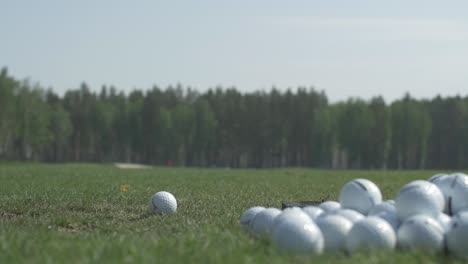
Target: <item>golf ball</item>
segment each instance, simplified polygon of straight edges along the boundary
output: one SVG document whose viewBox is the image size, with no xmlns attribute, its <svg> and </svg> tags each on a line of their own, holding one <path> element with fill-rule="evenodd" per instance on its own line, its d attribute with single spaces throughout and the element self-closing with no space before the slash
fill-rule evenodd
<svg viewBox="0 0 468 264">
<path fill-rule="evenodd" d="M 296 218 L 297 214 L 292 214 L 276 225 L 272 234 L 272 241 L 275 246 L 280 249 L 287 252 L 299 254 L 318 254 L 322 253 L 324 245 L 324 240 L 321 231 L 313 221 L 305 222 L 303 220 Z"/>
<path fill-rule="evenodd" d="M 452 221 L 450 229 L 446 235 L 447 243 L 447 247 L 450 252 L 462 257 L 468 258 L 468 243 L 466 243 L 466 239 L 468 236 L 468 211 L 464 211 L 452 217 Z"/>
<path fill-rule="evenodd" d="M 269 208 L 262 210 L 255 215 L 250 224 L 250 229 L 252 233 L 255 237 L 260 237 L 265 236 L 270 234 L 273 227 L 273 224 L 276 217 L 281 214 L 282 211 L 276 208 Z"/>
<path fill-rule="evenodd" d="M 404 221 L 398 230 L 397 235 L 398 245 L 401 249 L 412 250 L 423 250 L 428 251 L 439 252 L 443 250 L 444 244 L 444 235 L 445 231 L 436 220 L 429 216 L 425 215 L 417 215 L 411 217 Z"/>
<path fill-rule="evenodd" d="M 177 202 L 174 196 L 170 193 L 165 191 L 161 191 L 154 194 L 151 199 L 150 204 L 150 209 L 154 212 L 158 214 L 172 214 L 176 213 L 177 207 Z"/>
<path fill-rule="evenodd" d="M 315 222 L 320 229 L 323 235 L 324 241 L 324 247 L 326 251 L 344 251 L 346 238 L 353 225 L 351 221 L 342 216 L 330 214 L 320 218 Z"/>
<path fill-rule="evenodd" d="M 255 206 L 257 207 L 252 207 L 245 211 L 242 216 L 240 220 L 240 224 L 243 231 L 245 232 L 249 232 L 250 230 L 250 224 L 253 219 L 257 213 L 263 210 L 265 210 L 265 208 L 260 206 Z"/>
<path fill-rule="evenodd" d="M 324 201 L 326 202 L 322 202 L 319 206 L 325 213 L 340 209 L 341 207 L 340 203 L 339 203 L 335 201 Z"/>
<path fill-rule="evenodd" d="M 431 182 L 420 180 L 416 180 L 407 184 L 401 189 L 397 195 L 395 203 L 396 210 L 399 218 L 402 221 L 414 215 L 423 214 L 436 218 L 439 213 L 443 210 L 445 202 L 443 194 L 437 186 Z"/>
<path fill-rule="evenodd" d="M 364 218 L 365 216 L 358 212 L 354 210 L 350 209 L 340 209 L 329 213 L 328 215 L 337 215 L 342 216 L 352 222 L 353 224 L 358 221 Z"/>
<path fill-rule="evenodd" d="M 432 182 L 439 187 L 443 194 L 445 198 L 444 212 L 450 215 L 454 215 L 461 211 L 468 209 L 468 175 L 461 173 L 457 173 L 451 174 L 438 178 Z"/>
<path fill-rule="evenodd" d="M 354 224 L 348 235 L 346 239 L 346 248 L 349 253 L 352 253 L 362 249 L 369 250 L 391 250 L 395 248 L 396 244 L 396 235 L 392 227 L 384 220 L 378 217 L 370 216 L 359 221 Z"/>
<path fill-rule="evenodd" d="M 372 207 L 382 202 L 382 195 L 379 188 L 374 183 L 369 180 L 365 179 L 354 179 L 343 186 L 340 193 L 339 201 L 343 208 L 352 209 L 366 215 Z"/>
<path fill-rule="evenodd" d="M 324 210 L 319 207 L 315 206 L 307 206 L 302 209 L 311 219 L 315 221 L 315 219 L 324 213 Z"/>
</svg>

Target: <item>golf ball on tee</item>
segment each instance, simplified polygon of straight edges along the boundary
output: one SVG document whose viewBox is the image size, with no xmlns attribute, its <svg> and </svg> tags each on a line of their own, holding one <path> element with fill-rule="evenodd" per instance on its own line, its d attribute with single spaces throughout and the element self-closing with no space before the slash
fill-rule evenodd
<svg viewBox="0 0 468 264">
<path fill-rule="evenodd" d="M 154 212 L 158 214 L 172 214 L 176 213 L 177 207 L 177 202 L 174 196 L 170 193 L 165 191 L 161 191 L 154 194 L 151 199 L 150 205 L 150 209 Z"/>
</svg>

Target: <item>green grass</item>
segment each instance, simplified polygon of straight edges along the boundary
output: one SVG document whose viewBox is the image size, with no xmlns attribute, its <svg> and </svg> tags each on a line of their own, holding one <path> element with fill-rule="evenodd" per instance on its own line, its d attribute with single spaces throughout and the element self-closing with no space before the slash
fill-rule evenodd
<svg viewBox="0 0 468 264">
<path fill-rule="evenodd" d="M 282 200 L 302 200 L 337 199 L 341 186 L 351 179 L 360 177 L 367 178 L 378 184 L 386 200 L 393 198 L 401 186 L 413 179 L 425 179 L 436 172 L 326 171 L 299 169 L 256 170 L 200 169 L 177 169 L 157 168 L 146 170 L 124 170 L 115 168 L 110 165 L 68 164 L 64 165 L 12 164 L 2 163 L 0 169 L 0 263 L 318 263 L 425 263 L 456 262 L 460 260 L 442 255 L 419 253 L 388 252 L 362 253 L 351 256 L 335 255 L 309 256 L 294 256 L 279 252 L 266 241 L 256 241 L 240 231 L 239 218 L 247 208 L 257 205 L 279 207 Z M 149 214 L 148 205 L 151 194 L 163 190 L 170 191 L 178 199 L 179 207 L 176 215 L 165 217 Z M 128 192 L 121 192 L 118 187 L 122 184 L 129 184 Z"/>
</svg>

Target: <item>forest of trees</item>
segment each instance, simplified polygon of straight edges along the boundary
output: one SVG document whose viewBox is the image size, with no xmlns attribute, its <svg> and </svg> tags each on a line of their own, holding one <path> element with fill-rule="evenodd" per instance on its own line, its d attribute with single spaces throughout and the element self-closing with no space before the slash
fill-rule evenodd
<svg viewBox="0 0 468 264">
<path fill-rule="evenodd" d="M 66 91 L 62 96 L 27 80 L 19 80 L 9 75 L 7 69 L 3 68 L 0 74 L 0 160 L 25 160 L 49 162 L 131 162 L 160 165 L 166 165 L 169 159 L 177 166 L 230 167 L 248 167 L 257 168 L 294 166 L 324 168 L 357 169 L 453 169 L 468 168 L 468 97 L 437 97 L 430 100 L 416 100 L 408 94 L 401 99 L 388 104 L 380 96 L 370 100 L 352 99 L 344 102 L 330 103 L 324 93 L 310 88 L 300 87 L 294 90 L 281 91 L 273 88 L 267 92 L 241 93 L 234 88 L 217 88 L 201 93 L 179 85 L 162 89 L 155 86 L 147 91 L 135 90 L 127 94 L 112 87 L 103 86 L 99 92 L 93 92 L 84 82 L 78 89 Z"/>
</svg>

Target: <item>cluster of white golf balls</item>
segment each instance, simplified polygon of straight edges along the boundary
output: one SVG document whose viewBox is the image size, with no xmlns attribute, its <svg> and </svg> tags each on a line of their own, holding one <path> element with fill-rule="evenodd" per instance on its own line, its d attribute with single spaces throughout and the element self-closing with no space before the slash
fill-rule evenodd
<svg viewBox="0 0 468 264">
<path fill-rule="evenodd" d="M 361 250 L 393 250 L 397 248 L 403 250 L 419 250 L 433 252 L 439 252 L 446 251 L 464 257 L 468 257 L 468 176 L 462 173 L 453 174 L 437 174 L 427 180 L 415 180 L 402 187 L 394 200 L 383 201 L 381 192 L 377 185 L 366 179 L 355 179 L 345 184 L 341 190 L 338 201 L 326 201 L 317 206 L 308 206 L 303 208 L 293 207 L 282 210 L 275 208 L 253 207 L 244 212 L 240 220 L 242 229 L 257 238 L 264 237 L 268 239 L 279 249 L 294 253 L 320 254 L 324 251 L 335 252 L 351 253 Z"/>
</svg>

